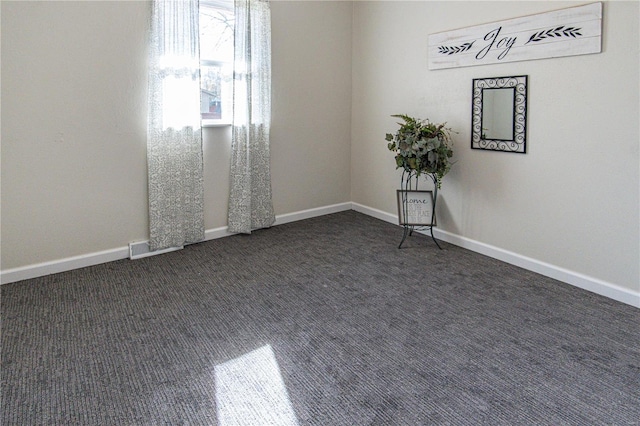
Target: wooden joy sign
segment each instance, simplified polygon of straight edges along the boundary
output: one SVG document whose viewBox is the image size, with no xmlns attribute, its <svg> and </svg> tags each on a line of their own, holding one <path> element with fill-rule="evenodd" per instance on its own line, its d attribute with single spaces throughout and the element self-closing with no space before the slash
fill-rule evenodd
<svg viewBox="0 0 640 426">
<path fill-rule="evenodd" d="M 601 52 L 602 3 L 593 3 L 587 5 L 470 27 L 462 29 L 433 34 L 429 36 L 429 69 L 438 69 L 527 60 L 597 53 Z"/>
</svg>

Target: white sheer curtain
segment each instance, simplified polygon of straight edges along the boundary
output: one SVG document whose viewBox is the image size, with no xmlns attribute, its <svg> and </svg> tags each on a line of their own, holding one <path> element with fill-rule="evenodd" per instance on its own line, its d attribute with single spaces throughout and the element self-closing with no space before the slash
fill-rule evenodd
<svg viewBox="0 0 640 426">
<path fill-rule="evenodd" d="M 149 64 L 148 120 L 147 143 L 150 238 L 150 250 L 156 250 L 171 247 L 177 247 L 204 239 L 203 188 L 203 160 L 200 109 L 199 18 L 198 0 L 153 0 Z"/>
<path fill-rule="evenodd" d="M 272 203 L 269 142 L 271 103 L 271 41 L 270 6 L 267 0 L 235 0 L 234 69 L 232 154 L 230 179 L 231 183 L 228 216 L 228 228 L 230 232 L 249 233 L 253 230 L 271 226 L 275 221 Z"/>
</svg>

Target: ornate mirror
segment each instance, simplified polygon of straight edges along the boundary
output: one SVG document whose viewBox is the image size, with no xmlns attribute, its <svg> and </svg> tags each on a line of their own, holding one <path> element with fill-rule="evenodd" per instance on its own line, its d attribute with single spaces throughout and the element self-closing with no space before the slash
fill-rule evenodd
<svg viewBox="0 0 640 426">
<path fill-rule="evenodd" d="M 526 118 L 527 96 L 527 76 L 515 76 L 493 78 L 473 79 L 472 110 L 472 148 L 479 149 L 522 153 L 526 153 Z"/>
</svg>

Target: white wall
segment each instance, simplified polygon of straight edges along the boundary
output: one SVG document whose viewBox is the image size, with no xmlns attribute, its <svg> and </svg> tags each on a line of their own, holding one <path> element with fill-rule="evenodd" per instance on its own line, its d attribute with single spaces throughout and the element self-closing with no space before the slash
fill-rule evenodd
<svg viewBox="0 0 640 426">
<path fill-rule="evenodd" d="M 350 2 L 312 1 L 272 1 L 272 96 L 273 100 L 271 136 L 273 201 L 276 213 L 293 212 L 350 201 L 351 64 L 351 36 L 352 6 Z"/>
<path fill-rule="evenodd" d="M 1 269 L 5 271 L 80 256 L 123 248 L 130 242 L 148 239 L 146 156 L 146 48 L 150 1 L 2 2 L 1 144 Z M 274 206 L 277 215 L 350 201 L 351 4 L 347 2 L 272 2 L 273 109 L 272 114 L 272 179 Z M 229 127 L 204 130 L 205 182 L 205 228 L 212 229 L 226 226 L 230 138 Z"/>
<path fill-rule="evenodd" d="M 427 64 L 428 34 L 583 4 L 572 2 L 355 2 L 354 7 L 353 52 L 352 201 L 388 213 L 396 214 L 395 190 L 399 185 L 399 174 L 384 140 L 385 132 L 393 133 L 397 127 L 390 114 L 404 113 L 440 122 L 445 121 L 456 130 L 453 170 L 446 176 L 438 201 L 438 228 L 448 233 L 635 292 L 640 291 L 639 214 L 639 43 L 638 2 L 606 2 L 604 6 L 603 50 L 600 54 L 430 71 Z M 527 155 L 470 150 L 471 94 L 472 78 L 529 75 Z"/>
<path fill-rule="evenodd" d="M 1 185 L 2 205 L 1 226 L 2 270 L 120 247 L 134 240 L 147 239 L 146 183 L 146 33 L 149 17 L 149 6 L 142 2 L 2 2 L 1 97 L 2 104 Z"/>
</svg>

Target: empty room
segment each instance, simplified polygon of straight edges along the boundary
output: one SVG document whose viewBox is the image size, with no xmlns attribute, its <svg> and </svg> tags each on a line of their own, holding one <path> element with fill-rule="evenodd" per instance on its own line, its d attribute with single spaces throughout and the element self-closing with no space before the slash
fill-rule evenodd
<svg viewBox="0 0 640 426">
<path fill-rule="evenodd" d="M 640 5 L 637 1 L 376 1 L 238 0 L 0 1 L 0 144 L 1 420 L 2 425 L 637 425 L 640 414 Z"/>
</svg>

